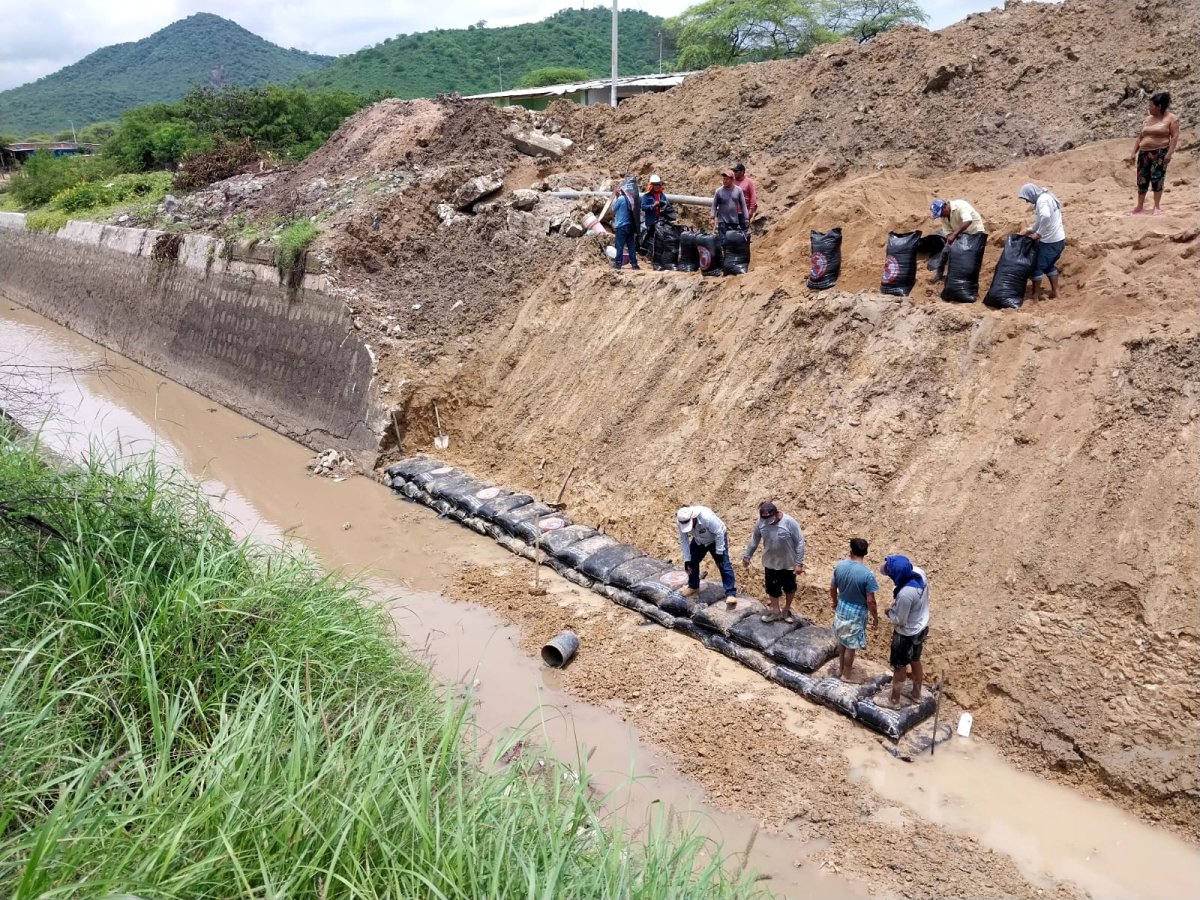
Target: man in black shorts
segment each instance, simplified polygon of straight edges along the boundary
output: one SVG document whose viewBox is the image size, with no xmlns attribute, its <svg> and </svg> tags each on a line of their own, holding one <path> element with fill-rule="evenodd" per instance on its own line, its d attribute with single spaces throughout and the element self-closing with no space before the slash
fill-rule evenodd
<svg viewBox="0 0 1200 900">
<path fill-rule="evenodd" d="M 761 541 L 763 545 L 763 563 L 765 571 L 765 587 L 770 603 L 770 611 L 761 617 L 763 622 L 793 621 L 792 606 L 797 586 L 796 576 L 804 573 L 804 537 L 799 525 L 791 516 L 781 513 L 772 501 L 760 504 L 758 518 L 742 561 L 747 568 Z M 785 601 L 782 613 L 778 605 L 781 595 Z"/>
<path fill-rule="evenodd" d="M 927 574 L 903 555 L 886 556 L 880 571 L 894 581 L 893 604 L 886 612 L 894 627 L 890 653 L 890 664 L 893 670 L 893 676 L 890 703 L 891 707 L 899 707 L 901 700 L 901 688 L 911 676 L 912 689 L 905 694 L 915 702 L 919 701 L 923 682 L 922 650 L 928 633 L 930 592 Z"/>
</svg>

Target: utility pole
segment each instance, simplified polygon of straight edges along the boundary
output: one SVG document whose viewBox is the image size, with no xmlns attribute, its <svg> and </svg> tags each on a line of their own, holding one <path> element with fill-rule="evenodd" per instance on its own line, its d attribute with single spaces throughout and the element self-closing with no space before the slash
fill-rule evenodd
<svg viewBox="0 0 1200 900">
<path fill-rule="evenodd" d="M 618 0 L 613 0 L 612 9 L 611 40 L 611 96 L 610 101 L 613 108 L 617 107 L 618 55 Z"/>
<path fill-rule="evenodd" d="M 497 56 L 498 75 L 499 85 L 499 89 L 502 93 L 503 89 L 503 82 L 502 73 L 501 60 L 499 56 Z"/>
<path fill-rule="evenodd" d="M 659 36 L 659 58 L 658 73 L 661 75 L 663 71 L 663 33 L 660 29 Z"/>
</svg>

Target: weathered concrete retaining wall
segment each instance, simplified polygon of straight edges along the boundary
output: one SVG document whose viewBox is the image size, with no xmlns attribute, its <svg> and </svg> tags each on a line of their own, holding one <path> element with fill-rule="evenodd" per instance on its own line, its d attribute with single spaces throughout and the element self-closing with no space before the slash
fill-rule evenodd
<svg viewBox="0 0 1200 900">
<path fill-rule="evenodd" d="M 374 366 L 369 348 L 356 337 L 342 303 L 316 289 L 325 280 L 317 273 L 307 274 L 300 289 L 282 287 L 268 252 L 255 259 L 253 247 L 228 255 L 219 240 L 199 235 L 186 235 L 177 260 L 157 261 L 150 256 L 160 232 L 72 221 L 55 236 L 0 227 L 0 292 L 67 327 L 312 447 L 336 445 L 357 449 L 375 448 L 370 392 Z"/>
</svg>

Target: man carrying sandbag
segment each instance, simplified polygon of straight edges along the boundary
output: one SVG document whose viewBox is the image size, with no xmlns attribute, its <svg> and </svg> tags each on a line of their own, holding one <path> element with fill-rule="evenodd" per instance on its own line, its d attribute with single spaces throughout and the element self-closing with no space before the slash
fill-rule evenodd
<svg viewBox="0 0 1200 900">
<path fill-rule="evenodd" d="M 735 183 L 733 170 L 726 170 L 721 173 L 722 186 L 715 191 L 711 208 L 710 221 L 715 223 L 720 244 L 724 248 L 726 233 L 731 229 L 736 229 L 744 234 L 748 232 L 749 213 L 745 195 Z"/>
<path fill-rule="evenodd" d="M 764 623 L 783 621 L 790 623 L 794 622 L 792 607 L 797 587 L 797 577 L 804 572 L 805 539 L 798 522 L 792 517 L 781 512 L 773 502 L 767 501 L 759 505 L 759 516 L 742 560 L 743 567 L 747 568 L 759 545 L 763 544 L 763 563 L 765 575 L 765 588 L 770 604 L 770 611 L 761 617 Z M 781 594 L 784 599 L 784 608 L 780 611 L 779 602 Z"/>
<path fill-rule="evenodd" d="M 960 199 L 948 200 L 938 198 L 933 200 L 930 209 L 934 220 L 939 222 L 946 231 L 945 244 L 948 249 L 961 234 L 980 234 L 985 232 L 984 222 L 980 214 L 968 201 Z M 944 250 L 939 261 L 937 272 L 932 281 L 936 283 L 944 278 L 949 255 Z"/>
<path fill-rule="evenodd" d="M 693 596 L 700 591 L 700 565 L 706 555 L 711 553 L 719 569 L 728 607 L 733 609 L 736 605 L 736 588 L 734 571 L 728 556 L 728 533 L 725 525 L 709 507 L 698 505 L 682 506 L 677 512 L 677 524 L 684 567 L 688 575 L 688 588 L 681 592 L 686 596 Z"/>
</svg>

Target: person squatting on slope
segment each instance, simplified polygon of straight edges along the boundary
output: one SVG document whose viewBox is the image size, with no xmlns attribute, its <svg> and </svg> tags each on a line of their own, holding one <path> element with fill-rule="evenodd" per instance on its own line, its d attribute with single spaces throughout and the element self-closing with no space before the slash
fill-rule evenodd
<svg viewBox="0 0 1200 900">
<path fill-rule="evenodd" d="M 1159 92 L 1150 97 L 1148 114 L 1136 139 L 1130 161 L 1136 164 L 1138 197 L 1136 206 L 1130 211 L 1129 215 L 1140 215 L 1145 213 L 1144 206 L 1147 192 L 1152 190 L 1154 195 L 1152 216 L 1163 215 L 1160 206 L 1166 170 L 1179 141 L 1180 125 L 1178 116 L 1168 111 L 1172 96 L 1165 92 Z"/>
<path fill-rule="evenodd" d="M 932 201 L 930 208 L 933 219 L 941 223 L 946 230 L 945 244 L 950 247 L 961 234 L 979 234 L 985 231 L 983 219 L 976 209 L 968 201 L 960 199 L 948 200 L 937 198 Z M 944 277 L 948 260 L 948 254 L 942 252 L 933 282 L 941 281 Z"/>
<path fill-rule="evenodd" d="M 623 254 L 627 251 L 632 269 L 639 269 L 634 238 L 634 219 L 631 201 L 624 191 L 618 189 L 613 192 L 613 224 L 615 235 L 615 242 L 616 254 L 614 261 L 614 269 L 622 269 Z"/>
<path fill-rule="evenodd" d="M 866 628 L 869 615 L 873 627 L 878 628 L 878 619 L 875 594 L 879 587 L 873 572 L 864 564 L 869 547 L 867 540 L 856 537 L 850 540 L 850 558 L 837 563 L 834 569 L 829 591 L 834 613 L 833 628 L 838 644 L 838 666 L 833 676 L 849 681 L 857 649 L 865 649 L 867 642 Z"/>
<path fill-rule="evenodd" d="M 706 554 L 711 553 L 720 571 L 727 604 L 731 608 L 736 607 L 736 587 L 734 571 L 728 555 L 728 531 L 721 519 L 709 508 L 700 505 L 682 506 L 677 512 L 678 531 L 684 566 L 688 576 L 688 588 L 682 592 L 685 596 L 696 595 L 700 586 L 700 566 Z"/>
<path fill-rule="evenodd" d="M 902 555 L 888 555 L 879 570 L 894 581 L 893 602 L 885 612 L 894 627 L 890 651 L 890 662 L 893 672 L 890 705 L 897 708 L 900 704 L 902 686 L 907 679 L 911 679 L 912 687 L 905 695 L 915 702 L 919 702 L 924 676 L 921 659 L 924 644 L 928 634 L 930 592 L 928 576 L 921 568 L 914 566 L 908 558 Z"/>
<path fill-rule="evenodd" d="M 762 616 L 762 621 L 768 623 L 782 620 L 791 623 L 795 621 L 792 611 L 792 607 L 797 587 L 797 576 L 804 573 L 805 540 L 798 522 L 792 517 L 781 512 L 773 502 L 767 501 L 759 505 L 759 516 L 742 560 L 743 567 L 747 569 L 760 543 L 763 543 L 763 561 L 765 580 L 765 588 L 770 604 L 770 612 Z M 781 613 L 779 602 L 781 594 L 784 599 L 784 607 Z"/>
<path fill-rule="evenodd" d="M 755 182 L 746 175 L 746 166 L 739 162 L 733 169 L 734 177 L 734 183 L 742 192 L 745 198 L 747 207 L 747 225 L 751 224 L 755 218 L 758 206 L 757 201 L 757 190 Z"/>
<path fill-rule="evenodd" d="M 1044 275 L 1049 278 L 1050 286 L 1049 299 L 1058 297 L 1059 272 L 1057 264 L 1065 246 L 1065 230 L 1063 225 L 1060 202 L 1054 194 L 1032 183 L 1027 183 L 1019 190 L 1018 197 L 1031 204 L 1034 209 L 1034 220 L 1032 226 L 1021 233 L 1039 242 L 1032 279 L 1031 291 L 1034 299 L 1042 300 L 1041 281 Z"/>
<path fill-rule="evenodd" d="M 721 172 L 722 186 L 715 191 L 711 207 L 710 220 L 715 222 L 720 243 L 724 248 L 727 231 L 732 228 L 748 234 L 748 209 L 745 196 L 742 191 L 734 182 L 734 176 L 731 170 Z"/>
</svg>

